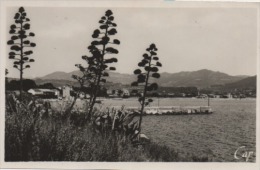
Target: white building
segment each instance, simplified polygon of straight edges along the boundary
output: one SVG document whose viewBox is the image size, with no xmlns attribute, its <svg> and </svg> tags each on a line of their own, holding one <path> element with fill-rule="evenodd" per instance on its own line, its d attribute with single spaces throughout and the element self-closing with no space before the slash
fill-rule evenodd
<svg viewBox="0 0 260 170">
<path fill-rule="evenodd" d="M 55 89 L 29 89 L 28 92 L 29 93 L 33 95 L 33 96 L 37 96 L 45 98 L 58 98 L 58 97 L 60 94 L 59 90 Z"/>
<path fill-rule="evenodd" d="M 29 93 L 33 95 L 43 95 L 43 91 L 42 91 L 39 89 L 29 89 L 28 92 Z"/>
<path fill-rule="evenodd" d="M 129 97 L 130 96 L 130 92 L 126 89 L 122 89 L 122 97 Z"/>
<path fill-rule="evenodd" d="M 67 100 L 70 99 L 71 95 L 72 87 L 68 85 L 66 85 L 62 87 L 62 97 Z"/>
</svg>

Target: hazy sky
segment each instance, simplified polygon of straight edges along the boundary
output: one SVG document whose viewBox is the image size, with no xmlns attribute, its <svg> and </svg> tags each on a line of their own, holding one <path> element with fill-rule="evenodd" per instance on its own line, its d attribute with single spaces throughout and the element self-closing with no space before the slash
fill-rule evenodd
<svg viewBox="0 0 260 170">
<path fill-rule="evenodd" d="M 156 44 L 158 48 L 158 55 L 163 65 L 160 71 L 173 73 L 183 71 L 193 71 L 201 69 L 207 69 L 224 72 L 233 75 L 256 75 L 257 37 L 257 13 L 256 9 L 248 8 L 147 8 L 109 8 L 113 11 L 118 33 L 113 37 L 120 40 L 121 44 L 117 48 L 119 51 L 118 58 L 119 62 L 115 65 L 118 72 L 125 73 L 132 73 L 141 59 L 142 55 L 147 47 L 152 43 Z M 57 71 L 63 71 L 68 72 L 76 70 L 75 64 L 80 63 L 84 63 L 80 56 L 89 54 L 87 48 L 92 40 L 91 36 L 94 30 L 99 27 L 98 21 L 108 8 L 97 8 L 35 7 L 24 7 L 27 12 L 27 16 L 31 19 L 31 30 L 37 35 L 32 40 L 38 45 L 33 49 L 34 53 L 32 56 L 36 62 L 31 65 L 31 69 L 25 71 L 25 77 L 35 77 L 42 76 Z M 18 8 L 8 8 L 7 13 L 7 29 L 14 22 L 13 17 Z M 12 68 L 12 61 L 7 60 L 7 65 L 11 77 L 18 76 L 18 71 Z M 11 36 L 7 34 L 8 40 Z M 7 53 L 11 52 L 7 49 Z"/>
</svg>

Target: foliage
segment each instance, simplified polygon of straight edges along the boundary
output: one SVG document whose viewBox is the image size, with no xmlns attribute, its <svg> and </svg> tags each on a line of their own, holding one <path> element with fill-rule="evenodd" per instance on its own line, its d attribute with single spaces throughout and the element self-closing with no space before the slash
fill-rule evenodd
<svg viewBox="0 0 260 170">
<path fill-rule="evenodd" d="M 93 74 L 93 73 L 90 72 L 90 69 L 91 65 L 88 65 L 88 67 L 84 67 L 80 64 L 75 64 L 76 67 L 80 70 L 82 74 L 80 75 L 72 75 L 72 78 L 78 81 L 78 82 L 80 86 L 80 89 L 79 87 L 78 91 L 82 91 L 86 88 L 85 86 L 86 84 L 91 87 L 93 84 L 94 79 L 95 81 L 94 77 L 95 78 Z M 84 56 L 82 56 L 82 59 L 86 61 L 87 62 L 88 62 L 88 58 Z"/>
<path fill-rule="evenodd" d="M 28 38 L 36 35 L 32 32 L 28 32 L 30 28 L 30 23 L 29 25 L 30 20 L 27 16 L 27 14 L 24 9 L 23 7 L 20 7 L 17 13 L 16 13 L 14 17 L 15 23 L 10 26 L 10 31 L 8 32 L 12 35 L 10 40 L 6 43 L 11 46 L 10 47 L 11 52 L 9 54 L 9 59 L 15 60 L 13 63 L 13 67 L 19 70 L 20 74 L 20 99 L 22 98 L 23 82 L 23 76 L 24 70 L 30 68 L 30 64 L 28 63 L 34 62 L 34 59 L 30 59 L 29 56 L 34 52 L 31 50 L 26 51 L 26 48 L 31 48 L 36 46 L 36 44 L 30 41 Z"/>
<path fill-rule="evenodd" d="M 95 74 L 93 74 L 90 70 L 91 66 L 92 68 L 92 64 L 91 62 L 89 63 L 89 62 L 89 58 L 85 56 L 82 56 L 82 59 L 86 61 L 86 62 L 90 64 L 87 65 L 89 66 L 85 67 L 84 67 L 80 64 L 75 64 L 75 66 L 79 69 L 82 74 L 80 75 L 72 75 L 72 78 L 78 81 L 78 82 L 80 86 L 79 88 L 75 87 L 74 88 L 75 92 L 74 90 L 75 96 L 74 94 L 74 99 L 69 109 L 67 110 L 68 114 L 69 115 L 70 115 L 69 113 L 72 109 L 75 104 L 75 103 L 81 92 L 86 93 L 87 90 L 92 98 L 93 94 L 93 89 L 94 83 L 96 80 Z M 85 86 L 88 85 L 88 87 Z M 90 104 L 90 102 L 87 103 Z M 91 97 L 90 100 L 92 99 Z"/>
<path fill-rule="evenodd" d="M 140 116 L 139 129 L 141 130 L 142 117 L 144 109 L 144 107 L 148 105 L 153 101 L 151 98 L 147 98 L 147 92 L 152 91 L 154 91 L 158 89 L 158 87 L 157 83 L 154 82 L 152 83 L 149 82 L 150 78 L 156 78 L 156 79 L 160 78 L 160 74 L 158 73 L 159 69 L 157 69 L 163 65 L 158 61 L 159 59 L 156 52 L 159 49 L 157 49 L 155 44 L 152 44 L 145 50 L 149 53 L 144 53 L 143 55 L 143 59 L 138 64 L 138 65 L 140 68 L 141 69 L 136 69 L 134 72 L 135 75 L 137 75 L 137 81 L 132 83 L 131 85 L 134 86 L 142 85 L 144 86 L 143 91 L 143 93 L 141 97 L 139 97 L 138 101 L 140 102 L 141 106 Z"/>
<path fill-rule="evenodd" d="M 88 85 L 91 87 L 91 91 L 89 104 L 88 117 L 90 117 L 93 110 L 94 106 L 97 97 L 102 84 L 106 83 L 106 79 L 109 75 L 108 70 L 113 71 L 117 69 L 114 67 L 109 65 L 117 62 L 117 58 L 113 57 L 108 57 L 111 55 L 118 54 L 118 50 L 111 45 L 120 45 L 120 40 L 110 38 L 117 33 L 116 29 L 117 25 L 114 21 L 114 17 L 111 10 L 107 10 L 104 16 L 102 16 L 99 22 L 100 26 L 99 29 L 94 30 L 92 37 L 94 39 L 88 47 L 89 53 L 90 51 L 91 56 L 82 56 L 82 59 L 86 61 L 88 65 L 87 67 L 83 67 L 82 65 L 78 64 L 76 65 L 80 70 L 83 73 L 81 77 L 79 76 L 73 76 L 74 79 L 78 80 L 79 83 L 82 84 L 87 81 L 89 81 Z"/>
<path fill-rule="evenodd" d="M 37 86 L 34 80 L 28 79 L 23 79 L 22 82 L 23 80 L 22 85 L 23 83 L 23 89 L 24 91 L 28 91 L 28 90 L 33 88 L 37 88 Z M 20 80 L 12 80 L 6 84 L 6 90 L 19 90 L 21 82 L 20 84 Z"/>
<path fill-rule="evenodd" d="M 41 101 L 35 101 L 29 96 L 23 96 L 23 102 L 19 102 L 15 96 L 11 95 L 7 95 L 6 101 L 5 142 L 5 161 L 9 162 L 12 161 L 105 161 L 122 162 L 127 161 L 131 162 L 144 161 L 210 161 L 208 157 L 204 157 L 188 156 L 182 157 L 175 151 L 171 148 L 151 142 L 144 145 L 137 145 L 132 138 L 134 133 L 129 133 L 130 129 L 134 130 L 136 128 L 131 128 L 135 121 L 132 117 L 136 116 L 128 112 L 123 109 L 119 110 L 108 110 L 103 113 L 99 110 L 95 110 L 95 115 L 90 123 L 84 122 L 84 115 L 77 112 L 72 114 L 71 118 L 64 117 L 62 113 L 52 111 L 48 102 Z M 116 121 L 107 121 L 110 119 Z"/>
<path fill-rule="evenodd" d="M 56 89 L 56 87 L 51 83 L 45 83 L 37 86 L 39 87 L 37 88 L 46 89 Z"/>
<path fill-rule="evenodd" d="M 5 85 L 6 87 L 8 83 L 8 79 L 7 76 L 9 73 L 8 69 L 5 69 Z"/>
</svg>

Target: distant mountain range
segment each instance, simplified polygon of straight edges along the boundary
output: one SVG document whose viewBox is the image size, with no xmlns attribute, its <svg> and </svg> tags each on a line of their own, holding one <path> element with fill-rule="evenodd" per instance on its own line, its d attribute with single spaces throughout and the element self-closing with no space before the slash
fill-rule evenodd
<svg viewBox="0 0 260 170">
<path fill-rule="evenodd" d="M 182 86 L 184 87 L 193 86 L 201 88 L 209 87 L 212 85 L 224 85 L 228 84 L 229 87 L 236 86 L 236 85 L 243 86 L 252 86 L 255 82 L 253 77 L 245 76 L 232 76 L 225 73 L 213 71 L 205 69 L 195 71 L 190 71 L 174 73 L 161 73 L 161 78 L 155 81 L 161 86 L 170 87 L 178 87 Z M 36 78 L 35 80 L 37 84 L 41 84 L 46 82 L 50 82 L 57 86 L 64 84 L 76 85 L 77 83 L 73 78 L 72 80 L 72 75 L 79 75 L 82 73 L 79 71 L 74 71 L 69 73 L 63 72 L 55 72 L 47 75 L 43 77 Z M 130 74 L 126 74 L 114 72 L 109 72 L 110 76 L 106 79 L 109 82 L 126 85 L 132 84 L 131 83 L 136 80 L 136 75 Z M 256 80 L 256 76 L 255 77 Z"/>
<path fill-rule="evenodd" d="M 255 76 L 250 76 L 252 77 L 248 77 L 238 81 L 231 83 L 225 85 L 225 88 L 230 89 L 237 88 L 241 89 L 243 88 L 252 89 L 256 89 L 257 81 L 257 77 Z"/>
</svg>

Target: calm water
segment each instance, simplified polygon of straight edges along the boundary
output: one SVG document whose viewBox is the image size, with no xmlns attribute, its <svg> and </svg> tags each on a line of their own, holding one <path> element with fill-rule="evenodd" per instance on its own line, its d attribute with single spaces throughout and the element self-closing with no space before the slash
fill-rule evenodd
<svg viewBox="0 0 260 170">
<path fill-rule="evenodd" d="M 178 150 L 180 154 L 184 153 L 188 153 L 200 156 L 207 155 L 215 161 L 225 161 L 230 162 L 239 161 L 243 162 L 246 160 L 241 158 L 238 160 L 234 158 L 234 153 L 240 146 L 245 146 L 244 151 L 252 151 L 255 153 L 249 159 L 250 162 L 255 161 L 256 141 L 256 99 L 244 99 L 240 100 L 232 99 L 211 99 L 210 104 L 215 113 L 208 115 L 193 115 L 171 116 L 145 116 L 143 120 L 143 132 L 154 141 L 170 146 Z M 159 99 L 159 105 L 162 106 L 203 106 L 207 105 L 207 99 L 186 99 L 182 98 L 178 99 L 174 98 L 175 99 Z M 113 105 L 139 106 L 139 103 L 134 99 L 123 99 L 119 100 L 105 100 L 104 102 L 106 106 Z M 158 101 L 156 98 L 152 105 L 156 106 L 158 105 Z M 238 157 L 241 157 L 242 152 L 238 152 Z"/>
</svg>

